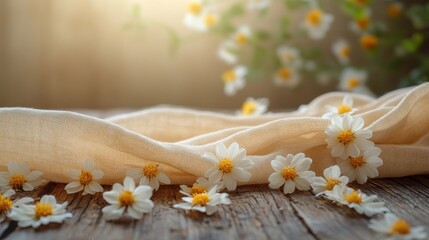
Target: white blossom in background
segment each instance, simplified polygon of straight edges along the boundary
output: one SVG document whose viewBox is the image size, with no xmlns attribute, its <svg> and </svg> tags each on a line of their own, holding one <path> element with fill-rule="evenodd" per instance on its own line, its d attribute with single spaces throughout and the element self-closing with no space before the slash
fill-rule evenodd
<svg viewBox="0 0 429 240">
<path fill-rule="evenodd" d="M 393 18 L 397 18 L 398 17 L 402 14 L 403 10 L 404 7 L 402 2 L 398 1 L 391 1 L 388 6 L 387 12 L 389 17 Z"/>
<path fill-rule="evenodd" d="M 369 29 L 371 25 L 371 13 L 369 9 L 365 9 L 365 14 L 356 19 L 352 22 L 349 24 L 351 31 L 357 34 L 362 34 L 368 32 Z"/>
<path fill-rule="evenodd" d="M 379 175 L 378 168 L 383 165 L 383 161 L 379 156 L 381 152 L 380 148 L 376 147 L 371 147 L 358 156 L 354 157 L 349 156 L 346 160 L 339 160 L 338 164 L 344 174 L 349 177 L 350 181 L 356 180 L 360 184 L 366 183 L 368 178 L 374 178 Z"/>
<path fill-rule="evenodd" d="M 141 185 L 146 185 L 150 186 L 153 190 L 158 190 L 160 185 L 160 182 L 164 184 L 170 184 L 171 182 L 167 175 L 162 171 L 160 169 L 158 164 L 154 163 L 147 163 L 141 168 L 134 168 L 127 170 L 126 175 L 127 176 L 133 178 L 136 182 L 138 181 L 140 186 Z"/>
<path fill-rule="evenodd" d="M 208 192 L 198 193 L 191 196 L 184 197 L 181 199 L 185 202 L 183 203 L 176 204 L 172 207 L 176 208 L 180 208 L 186 210 L 193 210 L 203 212 L 209 215 L 211 215 L 218 210 L 218 205 L 223 204 L 230 204 L 231 202 L 229 198 L 227 193 L 217 193 L 217 187 L 212 187 Z"/>
<path fill-rule="evenodd" d="M 326 13 L 324 13 L 321 9 L 315 8 L 311 10 L 307 13 L 307 14 L 303 25 L 309 36 L 314 39 L 320 39 L 324 38 L 332 23 L 334 19 L 334 16 L 330 14 Z"/>
<path fill-rule="evenodd" d="M 293 88 L 297 86 L 301 81 L 301 79 L 298 72 L 295 68 L 283 66 L 284 67 L 279 68 L 276 73 L 274 77 L 274 84 L 278 86 L 283 87 Z"/>
<path fill-rule="evenodd" d="M 26 163 L 19 162 L 13 161 L 9 161 L 8 166 L 8 172 L 0 172 L 0 187 L 2 191 L 7 191 L 8 189 L 12 189 L 16 191 L 32 191 L 43 183 L 42 177 L 43 173 L 39 171 L 31 171 L 31 170 Z"/>
<path fill-rule="evenodd" d="M 358 157 L 364 151 L 374 146 L 374 143 L 368 140 L 368 139 L 372 137 L 372 130 L 364 128 L 364 120 L 360 117 L 353 117 L 347 114 L 342 117 L 340 116 L 335 116 L 331 119 L 331 123 L 327 127 L 325 131 L 327 138 L 325 141 L 327 142 L 327 147 L 331 149 L 331 153 L 333 157 L 338 157 L 345 160 L 349 157 Z"/>
<path fill-rule="evenodd" d="M 67 194 L 70 194 L 78 192 L 83 191 L 82 195 L 90 194 L 94 194 L 97 192 L 103 192 L 103 187 L 96 181 L 102 178 L 104 174 L 101 170 L 94 169 L 94 162 L 88 158 L 84 163 L 82 170 L 73 169 L 69 171 L 69 175 L 73 180 L 77 180 L 70 183 L 65 186 L 65 190 L 67 191 Z"/>
<path fill-rule="evenodd" d="M 192 186 L 193 187 L 189 187 L 185 185 L 180 185 L 181 190 L 180 191 L 181 194 L 191 197 L 196 194 L 205 193 L 206 193 L 211 189 L 215 187 L 216 187 L 217 191 L 220 191 L 223 187 L 223 185 L 219 183 L 210 182 L 209 180 L 203 177 L 199 177 L 196 181 Z"/>
<path fill-rule="evenodd" d="M 389 211 L 385 206 L 384 202 L 378 201 L 378 197 L 375 195 L 368 196 L 360 191 L 347 187 L 343 185 L 336 185 L 332 191 L 326 191 L 323 193 L 327 199 L 331 200 L 342 205 L 348 206 L 348 207 L 353 209 L 360 214 L 363 214 L 369 217 L 373 216 L 380 213 L 384 213 Z"/>
<path fill-rule="evenodd" d="M 203 154 L 202 158 L 210 162 L 213 166 L 205 172 L 205 177 L 208 177 L 209 181 L 215 183 L 222 181 L 225 187 L 230 191 L 235 190 L 237 186 L 237 182 L 246 182 L 250 180 L 251 174 L 246 169 L 253 167 L 253 162 L 247 159 L 245 159 L 246 155 L 246 150 L 239 147 L 239 145 L 234 141 L 228 148 L 222 143 L 216 145 L 215 154 L 211 153 L 207 153 Z"/>
<path fill-rule="evenodd" d="M 33 199 L 29 197 L 25 197 L 20 199 L 15 200 L 11 200 L 11 196 L 15 194 L 15 190 L 10 189 L 3 193 L 0 193 L 0 223 L 2 223 L 13 208 L 18 207 L 23 204 L 25 204 L 33 202 Z"/>
<path fill-rule="evenodd" d="M 238 90 L 239 90 L 243 89 L 246 84 L 245 77 L 246 76 L 248 71 L 246 67 L 242 65 L 239 65 L 223 73 L 222 78 L 222 79 L 224 83 L 224 91 L 227 96 L 231 96 L 236 94 Z"/>
<path fill-rule="evenodd" d="M 363 94 L 371 96 L 375 95 L 369 90 L 370 89 L 366 86 L 367 76 L 367 72 L 363 70 L 359 70 L 352 68 L 345 68 L 342 72 L 340 77 L 339 88 L 340 90 Z"/>
<path fill-rule="evenodd" d="M 401 239 L 408 240 L 427 239 L 428 235 L 427 234 L 422 226 L 415 227 L 411 227 L 410 223 L 408 221 L 399 218 L 395 215 L 391 213 L 385 213 L 381 219 L 371 219 L 370 221 L 369 228 L 373 230 L 379 234 L 379 239 L 397 240 Z"/>
<path fill-rule="evenodd" d="M 192 0 L 188 2 L 187 8 L 187 12 L 185 15 L 184 20 L 184 24 L 189 28 L 197 31 L 201 29 L 201 20 L 205 7 L 202 0 Z"/>
<path fill-rule="evenodd" d="M 253 34 L 249 26 L 247 25 L 242 25 L 240 26 L 239 26 L 235 33 L 232 35 L 232 39 L 238 46 L 242 46 L 246 45 L 251 41 L 252 35 Z"/>
<path fill-rule="evenodd" d="M 248 0 L 247 3 L 247 9 L 250 10 L 263 10 L 268 8 L 271 4 L 272 0 Z"/>
<path fill-rule="evenodd" d="M 57 203 L 55 196 L 49 195 L 44 195 L 40 200 L 34 204 L 22 204 L 17 207 L 13 208 L 8 217 L 13 220 L 18 222 L 18 227 L 30 227 L 37 228 L 42 225 L 47 225 L 50 223 L 62 223 L 66 219 L 72 217 L 72 214 L 66 211 L 66 208 L 68 204 L 67 202 L 60 204 Z"/>
<path fill-rule="evenodd" d="M 266 98 L 255 99 L 250 97 L 251 98 L 247 98 L 245 102 L 244 102 L 240 111 L 236 111 L 239 116 L 244 116 L 248 117 L 253 116 L 259 116 L 267 112 L 269 103 L 268 99 Z"/>
<path fill-rule="evenodd" d="M 283 45 L 278 48 L 276 54 L 277 52 L 277 57 L 278 57 L 283 66 L 298 68 L 302 66 L 302 59 L 300 55 L 299 49 L 287 45 Z"/>
<path fill-rule="evenodd" d="M 312 188 L 314 193 L 319 194 L 324 192 L 333 190 L 334 187 L 338 185 L 342 185 L 346 186 L 349 182 L 349 178 L 345 176 L 341 176 L 341 172 L 340 168 L 336 165 L 324 169 L 323 173 L 323 177 L 319 177 L 317 176 L 313 178 L 311 185 Z"/>
<path fill-rule="evenodd" d="M 294 192 L 296 188 L 302 191 L 310 190 L 310 185 L 315 175 L 314 171 L 309 171 L 310 166 L 312 162 L 312 159 L 308 158 L 303 153 L 299 153 L 295 155 L 289 154 L 285 157 L 278 155 L 275 159 L 271 161 L 271 165 L 275 172 L 269 176 L 269 187 L 275 189 L 276 189 L 284 185 L 283 190 L 284 194 L 289 194 Z"/>
<path fill-rule="evenodd" d="M 225 62 L 229 64 L 236 64 L 238 60 L 237 57 L 237 53 L 238 47 L 233 40 L 229 39 L 225 41 L 224 41 L 219 48 L 218 53 L 219 58 Z"/>
<path fill-rule="evenodd" d="M 327 106 L 328 110 L 328 112 L 322 116 L 322 118 L 329 119 L 330 119 L 335 116 L 343 116 L 346 114 L 352 114 L 358 109 L 354 108 L 353 107 L 353 99 L 351 96 L 347 95 L 343 98 L 342 103 L 335 107 L 333 106 Z"/>
<path fill-rule="evenodd" d="M 129 177 L 125 177 L 123 184 L 117 183 L 114 184 L 111 191 L 103 192 L 103 198 L 110 204 L 102 209 L 103 214 L 106 219 L 111 220 L 117 219 L 123 216 L 125 213 L 132 218 L 137 219 L 141 219 L 144 213 L 150 213 L 154 205 L 154 203 L 150 199 L 152 195 L 152 187 L 145 185 L 141 185 L 136 187 L 133 179 Z"/>
<path fill-rule="evenodd" d="M 341 39 L 334 42 L 332 48 L 333 53 L 340 63 L 345 65 L 349 63 L 350 59 L 350 49 L 351 49 L 349 44 L 346 40 L 342 39 Z"/>
</svg>

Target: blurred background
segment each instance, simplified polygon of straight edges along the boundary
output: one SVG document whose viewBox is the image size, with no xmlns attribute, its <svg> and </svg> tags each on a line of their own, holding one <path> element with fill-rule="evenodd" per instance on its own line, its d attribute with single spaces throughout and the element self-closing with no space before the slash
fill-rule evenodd
<svg viewBox="0 0 429 240">
<path fill-rule="evenodd" d="M 376 96 L 401 86 L 412 85 L 428 80 L 423 67 L 418 68 L 421 64 L 419 57 L 426 49 L 427 24 L 416 30 L 415 25 L 406 9 L 416 4 L 429 7 L 424 1 L 404 1 L 401 5 L 401 16 L 389 19 L 388 8 L 392 1 L 355 1 L 356 9 L 351 5 L 343 5 L 338 1 L 271 1 L 267 7 L 251 7 L 249 1 L 193 1 L 205 7 L 215 16 L 213 29 L 193 29 L 184 23 L 187 14 L 196 14 L 189 0 L 126 1 L 112 0 L 49 0 L 37 1 L 15 0 L 1 0 L 0 5 L 0 107 L 20 106 L 49 109 L 80 108 L 106 109 L 111 108 L 139 108 L 162 104 L 167 104 L 210 109 L 238 109 L 247 97 L 265 97 L 269 99 L 271 109 L 295 108 L 325 92 L 338 90 L 341 73 L 347 66 L 338 63 L 332 50 L 334 41 L 347 38 L 350 47 L 353 66 L 367 71 L 368 86 Z M 246 86 L 230 97 L 224 93 L 225 71 L 235 66 L 224 61 L 218 56 L 219 48 L 243 24 L 250 26 L 252 43 L 244 52 L 253 52 L 249 58 L 234 51 L 238 55 L 240 64 L 247 65 Z M 299 85 L 292 87 L 281 87 L 272 83 L 278 62 L 264 66 L 276 53 L 280 42 L 300 48 L 304 64 Z M 359 39 L 365 32 L 358 34 L 350 29 L 349 23 L 369 12 L 375 27 L 370 31 L 391 47 L 381 52 L 367 53 L 360 47 Z M 335 18 L 322 38 L 315 40 L 308 36 L 302 26 L 309 17 L 311 9 L 321 9 Z M 415 50 L 393 48 L 392 44 L 402 45 L 409 38 Z M 396 65 L 388 66 L 396 71 L 376 66 L 392 59 L 398 55 Z M 382 39 L 397 39 L 387 34 L 393 28 L 400 32 L 397 42 L 389 42 Z M 274 38 L 281 27 L 290 29 L 279 38 Z M 417 80 L 407 80 L 414 69 Z M 252 57 L 261 59 L 253 64 L 249 62 Z M 304 52 L 310 48 L 315 48 L 313 52 Z M 425 8 L 420 15 L 427 16 Z M 413 38 L 416 31 L 419 35 Z M 364 2 L 361 7 L 358 2 Z"/>
</svg>

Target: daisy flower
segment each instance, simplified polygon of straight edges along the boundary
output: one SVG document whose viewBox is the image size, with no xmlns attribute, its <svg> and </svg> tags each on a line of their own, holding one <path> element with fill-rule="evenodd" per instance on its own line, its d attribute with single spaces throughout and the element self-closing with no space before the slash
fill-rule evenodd
<svg viewBox="0 0 429 240">
<path fill-rule="evenodd" d="M 342 116 L 346 114 L 351 114 L 357 110 L 356 108 L 353 108 L 353 99 L 351 96 L 347 95 L 343 98 L 341 105 L 340 103 L 337 107 L 331 106 L 327 106 L 328 109 L 328 113 L 325 114 L 321 117 L 325 119 L 330 119 L 335 116 Z"/>
<path fill-rule="evenodd" d="M 360 44 L 362 48 L 369 50 L 375 49 L 378 45 L 379 40 L 377 36 L 370 34 L 364 34 L 360 39 Z"/>
<path fill-rule="evenodd" d="M 399 17 L 402 13 L 403 9 L 403 5 L 402 3 L 398 1 L 396 1 L 389 3 L 387 10 L 387 13 L 390 18 L 395 18 Z"/>
<path fill-rule="evenodd" d="M 360 214 L 363 214 L 370 217 L 376 214 L 381 213 L 388 212 L 388 209 L 384 206 L 384 202 L 377 201 L 377 196 L 375 195 L 368 196 L 360 191 L 361 190 L 357 190 L 341 185 L 336 185 L 332 191 L 326 191 L 323 193 L 326 197 L 328 199 L 343 205 L 345 205 L 353 209 Z"/>
<path fill-rule="evenodd" d="M 229 40 L 224 41 L 221 45 L 218 51 L 218 54 L 219 58 L 229 64 L 233 64 L 237 63 L 237 49 L 238 47 L 236 43 L 235 45 L 235 42 L 229 39 Z"/>
<path fill-rule="evenodd" d="M 337 41 L 333 44 L 332 50 L 334 54 L 338 60 L 341 64 L 347 64 L 349 63 L 350 51 L 350 47 L 347 41 L 346 41 L 342 39 Z"/>
<path fill-rule="evenodd" d="M 102 211 L 105 217 L 110 220 L 117 219 L 121 217 L 125 212 L 131 217 L 135 219 L 141 219 L 144 212 L 145 213 L 149 213 L 152 209 L 154 207 L 154 203 L 150 199 L 152 195 L 152 188 L 146 185 L 141 185 L 136 188 L 135 183 L 133 179 L 129 177 L 125 177 L 122 185 L 118 183 L 114 184 L 111 191 L 104 192 L 103 197 L 110 205 L 103 208 Z"/>
<path fill-rule="evenodd" d="M 201 28 L 201 18 L 203 11 L 204 13 L 204 8 L 203 1 L 201 0 L 190 0 L 187 6 L 187 12 L 184 18 L 184 24 L 191 29 L 196 30 L 200 30 Z"/>
<path fill-rule="evenodd" d="M 212 163 L 214 166 L 207 170 L 204 177 L 208 177 L 209 181 L 215 183 L 220 182 L 221 179 L 225 187 L 230 191 L 235 190 L 237 186 L 237 181 L 242 182 L 246 182 L 250 180 L 251 174 L 246 169 L 253 167 L 253 162 L 249 160 L 245 159 L 246 155 L 246 150 L 238 147 L 240 146 L 235 142 L 227 148 L 222 142 L 216 146 L 215 154 L 211 153 L 206 153 L 202 155 L 202 158 Z"/>
<path fill-rule="evenodd" d="M 250 40 L 252 36 L 252 32 L 249 26 L 245 25 L 241 25 L 233 35 L 232 37 L 235 42 L 238 46 L 242 46 L 245 45 L 250 42 Z"/>
<path fill-rule="evenodd" d="M 327 147 L 331 149 L 331 153 L 333 157 L 339 157 L 344 160 L 350 156 L 355 158 L 360 156 L 361 152 L 366 150 L 374 146 L 374 143 L 368 140 L 368 139 L 372 137 L 372 131 L 369 129 L 364 129 L 364 120 L 360 117 L 353 117 L 347 114 L 342 117 L 338 116 L 334 116 L 325 131 L 328 137 L 325 141 L 327 142 Z"/>
<path fill-rule="evenodd" d="M 231 96 L 235 94 L 236 94 L 236 92 L 244 87 L 246 83 L 244 78 L 246 75 L 248 71 L 246 67 L 241 65 L 239 65 L 223 73 L 222 78 L 222 79 L 224 83 L 224 91 L 226 95 Z"/>
<path fill-rule="evenodd" d="M 349 181 L 348 177 L 344 176 L 341 176 L 341 172 L 339 166 L 335 165 L 324 170 L 323 175 L 325 177 L 314 177 L 311 184 L 314 193 L 319 194 L 320 194 L 326 191 L 331 191 L 334 187 L 338 185 L 342 185 L 346 186 Z"/>
<path fill-rule="evenodd" d="M 420 227 L 411 227 L 410 223 L 403 219 L 398 218 L 398 217 L 391 213 L 385 213 L 383 218 L 378 220 L 374 219 L 370 220 L 369 228 L 380 234 L 383 239 L 396 240 L 405 239 L 403 240 L 422 239 L 427 239 L 427 235 L 423 227 L 419 226 Z"/>
<path fill-rule="evenodd" d="M 274 83 L 278 86 L 282 86 L 292 88 L 297 86 L 300 82 L 300 77 L 298 73 L 295 68 L 283 66 L 284 67 L 279 68 L 276 73 L 274 77 Z"/>
<path fill-rule="evenodd" d="M 55 196 L 49 195 L 44 195 L 39 202 L 37 202 L 33 205 L 22 204 L 18 207 L 14 208 L 13 207 L 11 212 L 8 217 L 13 220 L 18 222 L 18 227 L 27 227 L 32 226 L 33 228 L 37 228 L 42 225 L 47 225 L 52 222 L 57 223 L 61 223 L 67 218 L 71 218 L 73 214 L 66 212 L 67 202 L 60 204 L 57 203 Z"/>
<path fill-rule="evenodd" d="M 295 154 L 297 155 L 288 154 L 286 158 L 280 155 L 276 156 L 276 158 L 271 161 L 271 165 L 275 172 L 269 176 L 269 187 L 275 189 L 276 189 L 284 185 L 283 190 L 285 194 L 293 193 L 295 190 L 295 188 L 302 191 L 310 190 L 310 185 L 312 180 L 315 176 L 315 173 L 312 171 L 308 171 L 312 162 L 312 159 L 308 158 L 302 153 Z"/>
<path fill-rule="evenodd" d="M 361 92 L 366 88 L 365 84 L 367 80 L 367 75 L 366 71 L 353 69 L 354 68 L 345 68 L 342 72 L 340 78 L 339 89 L 344 91 L 357 92 Z"/>
<path fill-rule="evenodd" d="M 296 48 L 284 45 L 284 46 L 279 47 L 277 50 L 277 55 L 281 62 L 284 66 L 295 67 L 300 67 L 302 64 L 302 60 L 300 56 L 299 50 Z"/>
<path fill-rule="evenodd" d="M 216 183 L 211 182 L 207 179 L 203 177 L 199 177 L 193 185 L 192 187 L 189 187 L 185 185 L 180 185 L 181 190 L 180 191 L 181 194 L 191 197 L 195 195 L 195 194 L 206 193 L 211 189 L 215 187 L 217 187 L 218 192 L 222 187 L 222 184 Z"/>
<path fill-rule="evenodd" d="M 188 197 L 184 197 L 181 199 L 185 202 L 183 203 L 176 204 L 172 207 L 179 208 L 187 210 L 194 210 L 204 212 L 208 215 L 212 215 L 213 213 L 217 211 L 217 205 L 224 204 L 230 204 L 231 202 L 229 198 L 227 193 L 217 193 L 217 186 L 211 188 L 208 192 L 198 193 Z"/>
<path fill-rule="evenodd" d="M 4 191 L 9 190 L 7 189 L 12 189 L 16 191 L 31 191 L 43 183 L 42 177 L 43 173 L 39 171 L 31 171 L 27 164 L 13 161 L 8 162 L 8 172 L 0 172 L 0 188 Z"/>
<path fill-rule="evenodd" d="M 65 186 L 65 190 L 67 191 L 67 194 L 70 194 L 78 192 L 83 191 L 82 195 L 90 194 L 94 194 L 97 192 L 103 192 L 103 188 L 98 182 L 94 181 L 102 178 L 104 174 L 101 170 L 94 169 L 94 162 L 88 158 L 84 163 L 82 170 L 73 169 L 69 171 L 69 175 L 73 180 L 77 180 L 70 183 Z"/>
<path fill-rule="evenodd" d="M 271 0 L 248 0 L 247 3 L 247 9 L 250 10 L 262 10 L 266 9 L 270 6 L 271 2 Z"/>
<path fill-rule="evenodd" d="M 320 9 L 316 8 L 311 10 L 307 13 L 306 18 L 304 23 L 304 27 L 307 31 L 310 37 L 314 39 L 322 39 L 326 34 L 329 29 L 331 24 L 333 21 L 334 17 L 330 14 L 325 13 Z"/>
<path fill-rule="evenodd" d="M 169 184 L 171 183 L 170 179 L 168 178 L 166 174 L 159 169 L 159 165 L 154 163 L 148 163 L 143 166 L 143 168 L 134 168 L 127 170 L 126 175 L 132 178 L 136 181 L 139 181 L 139 185 L 149 185 L 152 189 L 157 190 L 159 189 L 160 183 Z"/>
<path fill-rule="evenodd" d="M 15 190 L 9 189 L 4 193 L 0 193 L 0 223 L 3 222 L 11 210 L 15 207 L 19 207 L 20 205 L 29 203 L 33 202 L 33 199 L 29 197 L 25 197 L 15 201 L 12 201 L 10 197 L 15 194 Z"/>
<path fill-rule="evenodd" d="M 199 30 L 202 31 L 207 31 L 212 28 L 218 23 L 219 19 L 218 15 L 213 12 L 214 11 L 210 11 L 206 10 L 208 11 L 204 11 L 202 15 L 200 20 L 201 22 Z"/>
<path fill-rule="evenodd" d="M 371 20 L 370 15 L 371 17 L 371 12 L 368 10 L 367 10 L 364 15 L 360 16 L 353 21 L 350 25 L 350 29 L 355 33 L 359 34 L 366 33 L 368 30 L 371 24 Z"/>
<path fill-rule="evenodd" d="M 257 99 L 251 98 L 247 98 L 247 99 L 243 104 L 241 109 L 242 110 L 237 112 L 238 115 L 243 116 L 248 116 L 246 117 L 253 116 L 259 116 L 265 113 L 267 110 L 269 102 L 268 99 L 264 98 Z"/>
<path fill-rule="evenodd" d="M 354 157 L 349 156 L 346 160 L 340 160 L 338 163 L 339 166 L 344 175 L 348 176 L 351 181 L 357 180 L 358 184 L 364 184 L 368 178 L 376 178 L 379 174 L 377 168 L 383 165 L 383 161 L 379 156 L 381 152 L 380 148 L 372 147 L 365 151 L 360 156 Z"/>
</svg>

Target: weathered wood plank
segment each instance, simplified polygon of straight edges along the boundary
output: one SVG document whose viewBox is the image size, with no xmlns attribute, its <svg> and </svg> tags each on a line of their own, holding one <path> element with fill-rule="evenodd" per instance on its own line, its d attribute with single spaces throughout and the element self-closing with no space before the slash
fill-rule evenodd
<svg viewBox="0 0 429 240">
<path fill-rule="evenodd" d="M 162 186 L 154 195 L 152 199 L 155 203 L 153 211 L 138 221 L 127 219 L 111 222 L 105 220 L 101 214 L 101 210 L 106 204 L 101 194 L 83 196 L 79 194 L 68 195 L 64 190 L 64 184 L 49 183 L 33 192 L 18 193 L 18 197 L 31 196 L 37 199 L 46 194 L 52 194 L 56 196 L 59 202 L 68 201 L 69 205 L 68 210 L 74 214 L 72 219 L 68 219 L 63 225 L 51 225 L 35 230 L 31 228 L 21 229 L 10 223 L 4 223 L 0 225 L 0 233 L 7 231 L 8 239 L 160 239 L 341 239 L 369 239 L 374 238 L 374 234 L 367 228 L 369 218 L 364 217 L 347 208 L 339 207 L 324 199 L 317 199 L 309 192 L 298 192 L 286 197 L 280 190 L 271 190 L 265 185 L 244 186 L 229 194 L 233 204 L 228 206 L 222 206 L 218 213 L 212 216 L 195 213 L 186 213 L 182 210 L 174 209 L 173 205 L 181 200 L 182 195 L 178 192 L 179 186 Z M 354 185 L 369 194 L 377 194 L 393 212 L 411 221 L 412 224 L 425 226 L 429 232 L 429 201 L 427 201 L 429 193 L 429 178 L 426 176 L 408 177 L 409 178 L 371 180 L 366 185 Z M 111 186 L 104 186 L 107 191 Z"/>
</svg>

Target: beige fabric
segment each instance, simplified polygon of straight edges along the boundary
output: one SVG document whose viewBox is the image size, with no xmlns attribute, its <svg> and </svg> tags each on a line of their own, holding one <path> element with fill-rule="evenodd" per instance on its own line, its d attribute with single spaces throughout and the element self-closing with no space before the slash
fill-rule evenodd
<svg viewBox="0 0 429 240">
<path fill-rule="evenodd" d="M 4 169 L 9 160 L 25 162 L 32 168 L 44 172 L 44 179 L 56 182 L 69 182 L 68 169 L 79 168 L 87 158 L 93 159 L 97 165 L 105 174 L 101 182 L 108 184 L 121 181 L 125 174 L 126 169 L 141 166 L 148 161 L 156 161 L 172 180 L 173 184 L 191 183 L 198 176 L 203 176 L 210 165 L 200 157 L 204 152 L 213 151 L 216 144 L 221 143 L 228 145 L 234 141 L 247 150 L 248 157 L 256 164 L 251 170 L 252 178 L 247 184 L 266 183 L 269 175 L 273 172 L 269 162 L 278 154 L 283 154 L 303 152 L 313 159 L 312 169 L 319 174 L 328 166 L 335 164 L 335 160 L 330 156 L 330 150 L 326 148 L 324 131 L 329 121 L 320 117 L 326 110 L 326 105 L 339 105 L 345 93 L 330 93 L 321 96 L 299 111 L 264 115 L 260 117 L 245 118 L 216 113 L 176 108 L 155 108 L 129 114 L 125 114 L 106 119 L 100 119 L 72 112 L 39 110 L 20 108 L 0 108 L 0 166 Z M 364 118 L 366 125 L 374 132 L 372 140 L 382 149 L 381 157 L 385 163 L 380 169 L 380 177 L 396 177 L 429 173 L 429 83 L 413 88 L 397 90 L 375 100 L 361 95 L 353 95 L 355 105 L 358 109 L 356 115 Z"/>
</svg>

